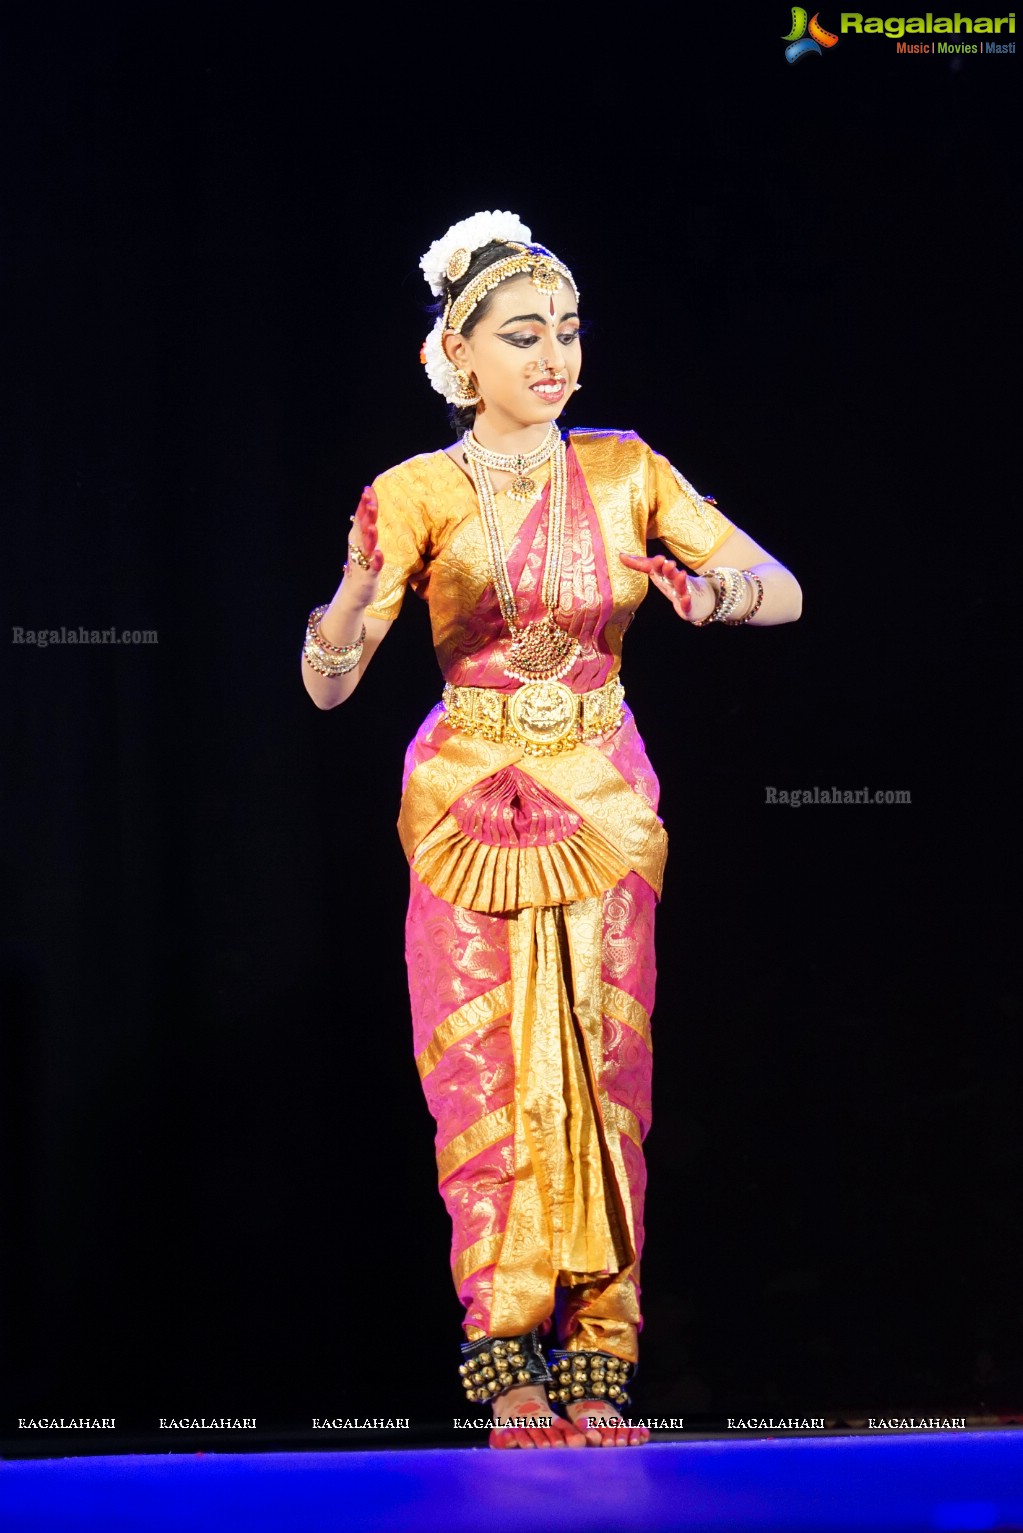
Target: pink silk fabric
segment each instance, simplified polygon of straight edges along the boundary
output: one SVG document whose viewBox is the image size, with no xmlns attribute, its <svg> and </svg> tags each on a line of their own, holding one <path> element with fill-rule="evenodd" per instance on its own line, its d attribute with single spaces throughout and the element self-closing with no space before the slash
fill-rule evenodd
<svg viewBox="0 0 1023 1533">
<path fill-rule="evenodd" d="M 427 1048 L 437 1028 L 460 1009 L 511 982 L 507 917 L 455 906 L 436 896 L 420 881 L 412 867 L 406 930 L 406 954 L 416 1055 Z M 569 445 L 566 545 L 558 620 L 581 640 L 583 655 L 563 681 L 578 693 L 604 684 L 614 658 L 602 635 L 614 607 L 600 525 L 574 451 Z M 446 1048 L 422 1082 L 435 1125 L 438 1154 L 480 1119 L 512 1103 L 516 1083 L 507 1008 Z M 462 832 L 491 845 L 546 845 L 572 835 L 581 817 L 513 764 L 462 793 L 450 809 Z M 655 892 L 637 873 L 630 873 L 602 896 L 599 933 L 601 982 L 633 999 L 649 1015 L 653 1009 L 656 974 L 654 947 Z M 474 1245 L 503 1232 L 514 1185 L 514 1136 L 510 1132 L 441 1179 L 440 1190 L 452 1221 L 452 1267 Z M 634 1114 L 643 1138 L 650 1128 L 651 1051 L 637 1030 L 604 1013 L 600 1084 L 610 1100 Z M 464 640 L 445 677 L 452 683 L 514 691 L 519 684 L 504 675 L 502 642 L 508 637 L 492 585 L 488 585 L 465 631 Z M 540 588 L 545 555 L 550 485 L 527 514 L 508 550 L 509 573 L 523 623 L 542 615 Z M 607 1280 L 558 1293 L 561 1336 L 576 1335 L 578 1344 L 599 1347 L 605 1325 L 617 1337 L 627 1308 L 610 1273 Z M 628 706 L 622 724 L 609 738 L 593 742 L 643 800 L 656 812 L 660 788 Z M 646 1171 L 641 1147 L 623 1134 L 621 1140 L 635 1235 L 635 1259 L 618 1284 L 632 1288 L 637 1315 Z M 494 1262 L 456 1278 L 467 1334 L 489 1333 Z M 414 769 L 440 751 L 452 734 L 439 703 L 424 721 L 405 753 L 403 792 Z"/>
<path fill-rule="evenodd" d="M 567 480 L 565 550 L 557 613 L 559 624 L 581 641 L 583 654 L 563 681 L 580 693 L 603 685 L 610 673 L 613 657 L 601 633 L 612 615 L 614 605 L 600 526 L 574 448 L 569 444 L 566 455 Z M 449 664 L 444 680 L 456 685 L 487 687 L 510 693 L 521 684 L 504 674 L 504 650 L 494 643 L 508 637 L 494 587 L 488 585 L 464 630 L 460 648 Z M 520 622 L 528 622 L 544 616 L 540 593 L 546 553 L 550 481 L 527 514 L 507 549 L 509 580 L 517 598 Z"/>
</svg>

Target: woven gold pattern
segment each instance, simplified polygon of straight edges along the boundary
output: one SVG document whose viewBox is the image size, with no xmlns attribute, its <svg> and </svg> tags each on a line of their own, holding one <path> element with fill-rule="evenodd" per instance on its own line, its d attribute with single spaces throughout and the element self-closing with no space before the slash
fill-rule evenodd
<svg viewBox="0 0 1023 1533">
<path fill-rule="evenodd" d="M 441 751 L 416 767 L 406 783 L 397 825 L 406 854 L 425 884 L 453 904 L 466 904 L 468 908 L 504 911 L 505 904 L 474 904 L 481 866 L 497 871 L 498 861 L 480 853 L 480 863 L 466 863 L 464 847 L 448 829 L 438 830 L 453 804 L 467 789 L 513 762 L 578 814 L 600 836 L 619 867 L 635 870 L 660 894 L 667 854 L 667 835 L 657 813 L 634 792 L 609 759 L 596 748 L 581 742 L 572 753 L 549 756 L 524 755 L 518 746 L 455 733 Z M 571 837 L 546 848 L 551 866 L 584 849 L 588 843 Z M 431 850 L 447 840 L 450 856 L 442 862 L 430 857 Z M 592 874 L 599 843 L 590 839 L 587 878 Z M 426 843 L 426 864 L 420 868 L 417 851 Z M 619 880 L 609 868 L 605 888 L 610 888 Z M 572 879 L 572 869 L 565 866 L 562 877 Z M 484 882 L 482 898 L 491 898 Z"/>
<path fill-rule="evenodd" d="M 584 693 L 572 693 L 568 687 L 556 682 L 530 683 L 510 694 L 487 688 L 446 685 L 442 693 L 447 723 L 463 732 L 497 742 L 511 741 L 530 755 L 556 754 L 572 748 L 579 742 L 598 736 L 618 727 L 623 719 L 624 688 L 616 677 L 603 686 Z M 552 726 L 545 740 L 542 719 L 545 702 L 549 712 L 556 704 L 564 713 L 564 725 L 555 732 Z M 529 704 L 535 696 L 539 720 L 530 727 Z"/>
</svg>

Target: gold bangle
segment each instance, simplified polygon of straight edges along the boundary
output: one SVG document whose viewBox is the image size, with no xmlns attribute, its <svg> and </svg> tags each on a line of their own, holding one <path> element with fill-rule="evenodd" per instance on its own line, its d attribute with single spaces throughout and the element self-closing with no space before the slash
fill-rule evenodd
<svg viewBox="0 0 1023 1533">
<path fill-rule="evenodd" d="M 714 621 L 723 622 L 728 620 L 741 599 L 746 589 L 746 583 L 741 571 L 734 567 L 719 567 L 715 572 L 727 585 L 727 591 L 720 605 L 712 616 Z"/>
<path fill-rule="evenodd" d="M 310 639 L 303 647 L 303 657 L 313 670 L 324 676 L 343 676 L 356 668 L 361 660 L 361 645 L 357 652 L 348 657 L 331 656 L 318 648 Z"/>
<path fill-rule="evenodd" d="M 328 609 L 329 603 L 314 608 L 309 616 L 303 650 L 304 660 L 319 674 L 327 676 L 343 676 L 357 667 L 361 659 L 366 632 L 364 622 L 358 639 L 346 645 L 332 645 L 323 635 L 319 628 L 319 621 Z"/>
<path fill-rule="evenodd" d="M 319 648 L 329 653 L 343 656 L 361 648 L 365 640 L 366 632 L 364 622 L 358 639 L 348 644 L 336 646 L 327 641 L 320 630 L 319 624 L 323 616 L 329 608 L 330 603 L 326 603 L 313 609 L 309 616 L 308 623 L 308 635 Z"/>
<path fill-rule="evenodd" d="M 710 569 L 703 572 L 703 578 L 714 579 L 718 584 L 718 590 L 715 605 L 710 614 L 701 619 L 689 619 L 691 626 L 704 626 L 715 621 L 725 595 L 725 581 L 716 569 Z"/>
<path fill-rule="evenodd" d="M 762 603 L 764 595 L 764 586 L 761 578 L 753 569 L 746 569 L 741 572 L 751 583 L 755 583 L 757 590 L 756 598 L 749 612 L 742 618 L 725 620 L 726 626 L 738 626 L 749 622 L 758 611 Z"/>
</svg>

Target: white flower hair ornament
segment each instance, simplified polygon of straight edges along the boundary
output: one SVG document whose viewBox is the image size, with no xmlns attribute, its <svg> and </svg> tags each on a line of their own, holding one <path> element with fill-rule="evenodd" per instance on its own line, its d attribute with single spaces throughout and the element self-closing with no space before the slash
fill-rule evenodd
<svg viewBox="0 0 1023 1533">
<path fill-rule="evenodd" d="M 482 270 L 454 300 L 450 298 L 419 351 L 432 387 L 451 404 L 465 404 L 465 396 L 459 389 L 456 370 L 443 351 L 442 338 L 447 331 L 458 332 L 480 301 L 502 281 L 514 275 L 528 273 L 537 291 L 549 296 L 553 315 L 553 295 L 566 278 L 578 295 L 579 291 L 568 268 L 542 246 L 532 244 L 531 230 L 510 211 L 483 211 L 453 225 L 421 258 L 420 265 L 433 294 L 439 298 L 445 294 L 445 277 L 449 283 L 457 282 L 469 270 L 474 252 L 495 240 L 509 244 L 509 255 Z"/>
<path fill-rule="evenodd" d="M 516 214 L 506 211 L 482 211 L 453 224 L 439 240 L 435 241 L 421 259 L 419 264 L 434 296 L 443 296 L 445 275 L 453 282 L 468 269 L 473 252 L 495 240 L 520 241 L 525 244 L 531 243 L 531 231 Z M 463 252 L 469 257 L 463 261 L 452 261 L 456 254 L 461 258 Z"/>
<path fill-rule="evenodd" d="M 519 240 L 529 244 L 532 232 L 514 213 L 506 211 L 482 211 L 453 224 L 441 238 L 435 241 L 421 259 L 419 264 L 434 296 L 441 297 L 444 293 L 444 277 L 453 282 L 468 269 L 474 251 L 496 239 Z M 443 352 L 442 339 L 445 327 L 445 315 L 440 315 L 419 352 L 431 385 L 449 403 L 457 403 L 459 398 L 456 370 Z"/>
<path fill-rule="evenodd" d="M 442 342 L 444 330 L 444 317 L 439 315 L 423 345 L 420 356 L 425 368 L 427 376 L 433 389 L 442 395 L 448 403 L 455 404 L 458 398 L 458 382 L 455 368 L 444 353 Z"/>
</svg>

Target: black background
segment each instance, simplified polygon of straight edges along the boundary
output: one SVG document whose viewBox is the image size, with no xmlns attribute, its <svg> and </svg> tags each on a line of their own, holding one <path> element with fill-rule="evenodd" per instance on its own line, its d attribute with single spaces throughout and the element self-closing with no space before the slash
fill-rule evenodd
<svg viewBox="0 0 1023 1533">
<path fill-rule="evenodd" d="M 10 1451 L 28 1451 L 17 1416 L 107 1415 L 143 1436 L 159 1417 L 238 1415 L 300 1439 L 314 1416 L 401 1416 L 439 1442 L 463 1407 L 455 1370 L 461 1333 L 427 1111 L 413 1062 L 403 948 L 407 872 L 395 828 L 404 748 L 440 691 L 425 605 L 411 598 L 353 702 L 323 714 L 302 689 L 299 654 L 307 611 L 334 592 L 360 488 L 389 464 L 449 441 L 444 409 L 417 362 L 430 297 L 417 260 L 450 223 L 481 208 L 513 208 L 574 269 L 584 296 L 584 389 L 562 423 L 634 428 L 799 577 L 805 614 L 786 628 L 689 631 L 653 592 L 629 635 L 623 679 L 661 786 L 671 850 L 661 909 L 640 1409 L 710 1422 L 723 1416 L 1005 1412 L 1022 1406 L 1023 1328 L 1011 1248 L 1020 1220 L 1016 823 L 1017 477 L 1016 171 L 1008 157 L 1019 60 L 898 56 L 893 40 L 847 37 L 822 56 L 785 63 L 789 11 L 566 10 L 357 14 L 348 32 L 323 7 L 103 3 L 8 8 L 4 25 L 3 148 L 8 626 L 157 629 L 158 645 L 9 647 L 10 874 L 16 897 L 3 942 L 4 1422 Z M 909 789 L 910 806 L 768 807 L 767 787 Z"/>
</svg>

